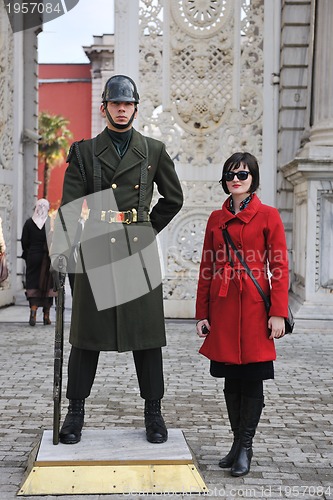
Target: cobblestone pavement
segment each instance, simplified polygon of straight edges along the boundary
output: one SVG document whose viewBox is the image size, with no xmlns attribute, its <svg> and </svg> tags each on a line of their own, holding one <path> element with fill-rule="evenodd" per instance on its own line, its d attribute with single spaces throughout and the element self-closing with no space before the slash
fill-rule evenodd
<svg viewBox="0 0 333 500">
<path fill-rule="evenodd" d="M 228 449 L 231 439 L 223 394 L 223 381 L 211 377 L 208 372 L 208 361 L 197 353 L 200 341 L 196 335 L 193 321 L 167 322 L 168 345 L 164 350 L 164 361 L 166 392 L 163 402 L 164 416 L 168 426 L 182 430 L 198 462 L 198 466 L 209 489 L 207 496 L 214 498 L 264 498 L 333 499 L 333 390 L 332 386 L 333 330 L 311 332 L 303 327 L 294 333 L 277 342 L 278 359 L 275 365 L 276 379 L 265 383 L 266 404 L 254 443 L 254 455 L 250 472 L 245 478 L 232 478 L 228 470 L 221 470 L 217 465 L 218 460 Z M 53 403 L 52 398 L 54 326 L 41 326 L 31 327 L 27 324 L 28 308 L 23 306 L 14 306 L 0 311 L 0 356 L 1 376 L 0 416 L 1 420 L 0 441 L 0 500 L 13 500 L 21 483 L 29 454 L 40 439 L 43 430 L 52 428 Z M 143 403 L 139 395 L 131 353 L 101 353 L 98 372 L 91 396 L 86 403 L 86 428 L 143 427 Z M 49 497 L 28 497 L 38 499 L 46 498 L 105 499 L 118 500 L 125 495 L 55 496 Z M 169 494 L 149 496 L 155 498 L 203 498 L 199 495 L 172 494 L 172 483 Z M 66 367 L 69 348 L 68 341 L 68 324 L 66 324 L 64 367 Z M 126 497 L 140 499 L 148 497 L 143 494 Z M 66 410 L 66 400 L 63 396 L 63 415 Z M 62 386 L 66 386 L 66 368 Z"/>
</svg>

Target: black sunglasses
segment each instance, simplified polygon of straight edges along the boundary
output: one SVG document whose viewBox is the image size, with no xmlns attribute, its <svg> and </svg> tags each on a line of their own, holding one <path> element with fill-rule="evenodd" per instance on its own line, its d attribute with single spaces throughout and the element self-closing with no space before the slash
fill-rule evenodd
<svg viewBox="0 0 333 500">
<path fill-rule="evenodd" d="M 238 179 L 239 180 L 243 181 L 246 180 L 251 173 L 248 171 L 237 171 L 239 172 L 231 171 L 226 171 L 223 176 L 227 182 L 228 180 L 228 182 L 233 180 L 236 175 Z"/>
</svg>

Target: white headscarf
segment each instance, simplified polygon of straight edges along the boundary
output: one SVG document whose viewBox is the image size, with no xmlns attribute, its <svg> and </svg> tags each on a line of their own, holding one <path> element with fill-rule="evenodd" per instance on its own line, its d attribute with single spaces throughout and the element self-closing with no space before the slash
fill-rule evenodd
<svg viewBox="0 0 333 500">
<path fill-rule="evenodd" d="M 35 210 L 32 219 L 39 229 L 42 229 L 48 217 L 48 213 L 50 205 L 47 199 L 39 199 L 36 204 Z"/>
</svg>

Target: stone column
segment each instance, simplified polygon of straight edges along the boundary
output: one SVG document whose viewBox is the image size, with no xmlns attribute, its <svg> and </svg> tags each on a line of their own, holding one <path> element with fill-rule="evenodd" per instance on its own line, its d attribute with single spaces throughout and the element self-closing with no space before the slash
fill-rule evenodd
<svg viewBox="0 0 333 500">
<path fill-rule="evenodd" d="M 110 34 L 105 34 L 101 36 L 94 36 L 94 44 L 83 48 L 91 63 L 92 83 L 92 127 L 91 136 L 93 137 L 100 133 L 105 128 L 105 120 L 99 111 L 99 109 L 101 102 L 101 98 L 105 83 L 114 73 L 114 35 Z"/>
<path fill-rule="evenodd" d="M 124 74 L 130 76 L 135 82 L 139 82 L 139 0 L 115 0 L 115 74 Z"/>
<path fill-rule="evenodd" d="M 313 81 L 313 122 L 310 134 L 310 146 L 314 145 L 316 146 L 333 147 L 333 46 L 333 32 L 332 28 L 333 16 L 333 2 L 330 0 L 317 0 L 314 50 Z M 327 155 L 327 151 L 323 154 Z"/>
<path fill-rule="evenodd" d="M 313 328 L 331 328 L 333 320 L 333 229 L 332 225 L 333 215 L 333 50 L 333 35 L 331 27 L 333 22 L 333 2 L 329 0 L 317 0 L 313 58 L 312 103 L 312 120 L 308 142 L 298 153 L 296 158 L 283 168 L 285 177 L 294 185 L 294 231 L 293 235 L 292 300 L 299 321 L 306 320 L 309 327 L 313 323 Z"/>
</svg>

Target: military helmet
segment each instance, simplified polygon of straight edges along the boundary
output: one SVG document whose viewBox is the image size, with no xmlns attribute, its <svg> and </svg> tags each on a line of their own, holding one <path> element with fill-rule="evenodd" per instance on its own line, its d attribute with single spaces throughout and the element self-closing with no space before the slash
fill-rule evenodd
<svg viewBox="0 0 333 500">
<path fill-rule="evenodd" d="M 129 77 L 124 75 L 114 75 L 106 82 L 102 96 L 102 102 L 132 102 L 138 105 L 139 101 L 139 96 L 135 82 Z"/>
</svg>

